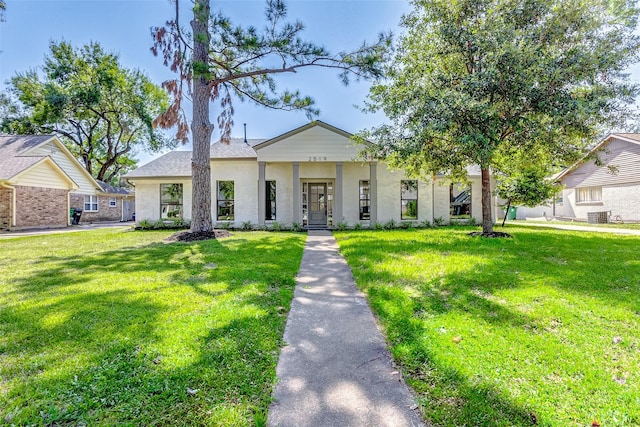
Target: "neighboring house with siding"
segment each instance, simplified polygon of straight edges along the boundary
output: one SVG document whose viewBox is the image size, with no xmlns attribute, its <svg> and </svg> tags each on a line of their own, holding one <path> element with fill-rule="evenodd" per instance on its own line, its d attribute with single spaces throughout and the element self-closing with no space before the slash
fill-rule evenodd
<svg viewBox="0 0 640 427">
<path fill-rule="evenodd" d="M 555 217 L 565 217 L 586 220 L 590 212 L 610 212 L 613 217 L 619 216 L 623 221 L 640 221 L 640 134 L 634 133 L 615 133 L 608 136 L 592 150 L 591 155 L 596 153 L 602 162 L 603 166 L 597 166 L 590 155 L 558 175 L 558 182 L 564 186 L 561 198 L 555 202 Z"/>
<path fill-rule="evenodd" d="M 238 227 L 247 222 L 267 226 L 275 221 L 288 225 L 295 223 L 307 228 L 331 227 L 343 222 L 351 226 L 359 223 L 366 227 L 377 223 L 415 221 L 453 220 L 474 218 L 480 223 L 482 215 L 480 170 L 472 167 L 469 174 L 470 186 L 453 184 L 440 177 L 426 182 L 406 177 L 403 172 L 389 169 L 382 161 L 371 159 L 367 161 L 359 160 L 359 149 L 351 141 L 351 134 L 320 121 L 315 121 L 269 140 L 244 140 L 233 137 L 228 145 L 219 141 L 211 144 L 212 215 L 218 226 L 229 222 Z M 191 176 L 191 151 L 173 151 L 123 176 L 136 187 L 136 221 L 183 218 L 187 220 L 191 218 L 192 187 Z"/>
<path fill-rule="evenodd" d="M 113 191 L 105 193 L 100 185 L 82 166 L 58 138 L 52 135 L 0 135 L 0 230 L 40 227 L 63 227 L 70 224 L 69 212 L 72 207 L 82 209 L 89 207 L 87 216 L 83 213 L 81 222 L 93 221 L 91 214 L 110 210 L 100 208 L 105 202 L 108 206 L 112 198 L 125 198 L 125 195 L 116 195 Z M 114 219 L 121 220 L 123 202 L 120 202 L 118 215 L 114 215 Z M 133 197 L 127 194 L 126 198 Z"/>
</svg>

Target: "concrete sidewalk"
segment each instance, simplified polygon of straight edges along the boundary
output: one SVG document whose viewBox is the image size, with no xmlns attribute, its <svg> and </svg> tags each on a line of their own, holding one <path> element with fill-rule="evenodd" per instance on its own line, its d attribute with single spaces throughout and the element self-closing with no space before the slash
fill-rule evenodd
<svg viewBox="0 0 640 427">
<path fill-rule="evenodd" d="M 363 294 L 356 288 L 350 269 L 339 251 L 335 240 L 329 231 L 309 231 L 293 300 L 284 335 L 286 346 L 282 349 L 277 369 L 278 381 L 268 418 L 268 425 L 274 427 L 297 426 L 423 426 L 413 398 L 400 373 L 395 369 L 385 343 Z"/>
<path fill-rule="evenodd" d="M 545 223 L 534 222 L 523 220 L 517 220 L 515 221 L 507 221 L 506 224 L 520 226 L 542 227 L 560 229 L 564 230 L 592 232 L 631 235 L 640 235 L 640 230 L 608 227 L 597 227 L 581 225 L 555 224 L 554 221 L 549 221 Z"/>
<path fill-rule="evenodd" d="M 40 229 L 34 228 L 15 231 L 0 232 L 0 239 L 6 239 L 29 236 L 34 236 L 78 232 L 97 229 L 108 228 L 131 228 L 135 225 L 135 221 L 129 221 L 127 222 L 100 222 L 88 224 L 72 225 L 72 226 L 57 228 L 42 228 Z"/>
</svg>

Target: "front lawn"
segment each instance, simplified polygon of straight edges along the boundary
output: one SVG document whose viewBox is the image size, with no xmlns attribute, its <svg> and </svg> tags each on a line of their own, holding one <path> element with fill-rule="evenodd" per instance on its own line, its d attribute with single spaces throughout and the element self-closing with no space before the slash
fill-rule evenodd
<svg viewBox="0 0 640 427">
<path fill-rule="evenodd" d="M 391 349 L 417 395 L 426 420 L 436 426 L 639 426 L 640 420 L 640 237 L 508 226 L 513 239 L 489 239 L 466 236 L 472 228 L 447 227 L 424 230 L 336 232 L 341 250 L 353 271 L 359 287 L 366 292 L 373 308 L 385 330 Z"/>
<path fill-rule="evenodd" d="M 228 239 L 190 243 L 161 243 L 172 232 L 136 232 L 117 230 L 101 230 L 86 232 L 0 240 L 0 425 L 261 425 L 265 423 L 284 326 L 302 254 L 304 235 L 280 233 L 236 233 Z"/>
</svg>

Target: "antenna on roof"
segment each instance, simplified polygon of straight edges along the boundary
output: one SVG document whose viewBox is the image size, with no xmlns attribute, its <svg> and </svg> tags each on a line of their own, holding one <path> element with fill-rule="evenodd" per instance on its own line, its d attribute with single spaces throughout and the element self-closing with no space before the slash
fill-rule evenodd
<svg viewBox="0 0 640 427">
<path fill-rule="evenodd" d="M 244 125 L 244 143 L 248 145 L 246 129 L 246 123 L 242 124 Z"/>
</svg>

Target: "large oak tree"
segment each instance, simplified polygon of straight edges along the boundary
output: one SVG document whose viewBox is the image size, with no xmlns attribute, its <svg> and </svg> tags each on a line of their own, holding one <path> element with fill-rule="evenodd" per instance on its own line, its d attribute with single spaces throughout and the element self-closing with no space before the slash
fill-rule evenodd
<svg viewBox="0 0 640 427">
<path fill-rule="evenodd" d="M 353 51 L 332 54 L 321 46 L 300 37 L 304 26 L 299 22 L 286 22 L 287 8 L 282 0 L 270 0 L 266 1 L 265 26 L 260 30 L 252 26 L 245 27 L 233 24 L 222 12 L 211 14 L 210 0 L 194 0 L 191 12 L 191 29 L 187 30 L 180 25 L 180 1 L 175 0 L 175 17 L 164 26 L 152 29 L 154 40 L 153 53 L 163 57 L 166 65 L 178 74 L 177 78 L 163 83 L 173 96 L 173 102 L 170 108 L 156 120 L 156 125 L 165 128 L 178 127 L 177 137 L 186 142 L 190 131 L 192 135 L 193 152 L 192 159 L 192 181 L 193 187 L 191 231 L 210 233 L 213 229 L 211 210 L 210 145 L 214 126 L 210 121 L 210 102 L 218 102 L 218 125 L 223 140 L 228 139 L 233 125 L 233 99 L 247 100 L 272 109 L 306 111 L 308 115 L 317 114 L 311 98 L 296 91 L 278 91 L 274 75 L 282 73 L 294 73 L 306 67 L 321 67 L 339 70 L 343 83 L 348 83 L 350 76 L 361 77 L 379 76 L 381 72 L 381 61 L 390 41 L 388 36 L 381 34 L 377 43 L 370 45 L 365 44 Z M 187 96 L 192 100 L 192 119 L 190 128 L 182 103 Z"/>
<path fill-rule="evenodd" d="M 42 67 L 17 74 L 11 79 L 8 92 L 0 98 L 0 106 L 5 114 L 0 123 L 0 130 L 11 133 L 56 133 L 91 175 L 100 180 L 113 181 L 136 165 L 135 152 L 141 150 L 156 152 L 161 149 L 175 147 L 175 142 L 152 127 L 153 120 L 169 106 L 169 96 L 162 88 L 152 83 L 141 71 L 127 69 L 120 64 L 117 55 L 107 52 L 97 43 L 91 43 L 80 48 L 75 48 L 64 42 L 50 42 L 50 53 L 46 56 Z"/>
<path fill-rule="evenodd" d="M 389 119 L 388 123 L 362 133 L 361 137 L 378 141 L 370 147 L 374 155 L 385 159 L 392 166 L 404 169 L 411 175 L 427 178 L 443 173 L 455 180 L 465 180 L 467 166 L 480 165 L 482 176 L 482 227 L 485 234 L 493 233 L 491 204 L 490 171 L 499 172 L 509 176 L 518 172 L 510 169 L 510 158 L 531 159 L 536 170 L 543 168 L 538 159 L 547 158 L 558 164 L 574 160 L 600 131 L 620 126 L 631 112 L 628 107 L 638 93 L 638 88 L 627 81 L 624 70 L 638 59 L 639 38 L 633 32 L 637 24 L 638 10 L 634 0 L 413 0 L 413 11 L 404 17 L 402 24 L 407 31 L 400 40 L 395 57 L 387 68 L 387 78 L 372 86 L 368 108 L 373 111 L 383 110 Z"/>
</svg>

